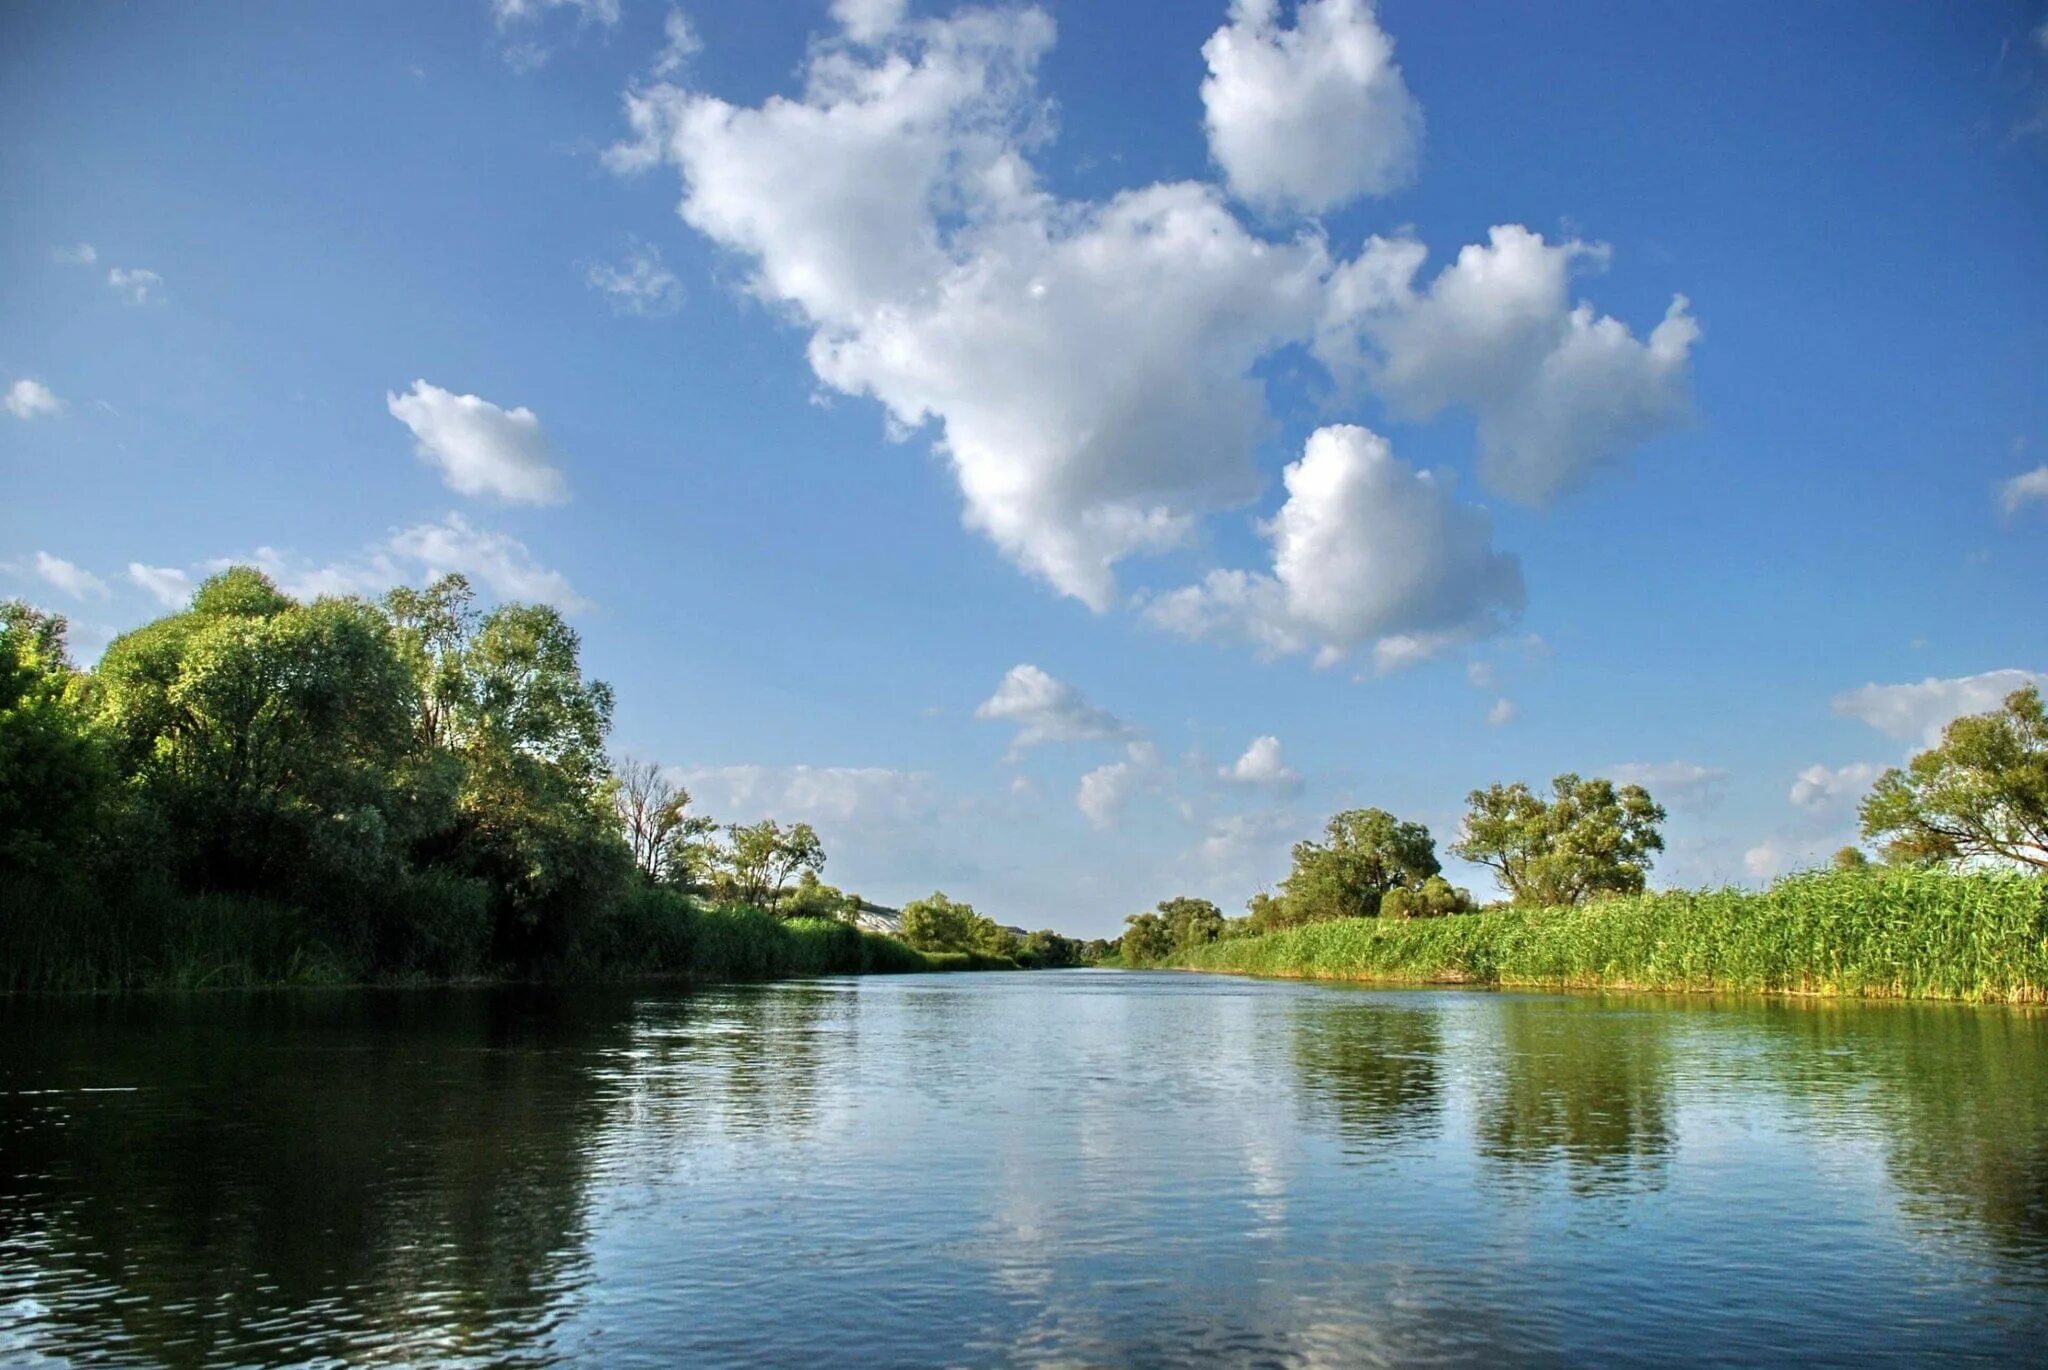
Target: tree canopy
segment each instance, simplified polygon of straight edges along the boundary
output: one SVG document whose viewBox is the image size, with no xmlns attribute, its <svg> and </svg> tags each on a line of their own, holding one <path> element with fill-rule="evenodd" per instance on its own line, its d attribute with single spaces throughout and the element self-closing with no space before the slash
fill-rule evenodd
<svg viewBox="0 0 2048 1370">
<path fill-rule="evenodd" d="M 2010 694 L 1999 710 L 1955 719 L 1945 727 L 1939 744 L 1914 756 L 1906 767 L 1886 770 L 1860 807 L 1863 838 L 1881 843 L 1888 859 L 1913 864 L 1981 859 L 2007 862 L 2048 871 L 2048 717 L 2039 688 L 2030 685 Z"/>
<path fill-rule="evenodd" d="M 1667 814 L 1640 785 L 1615 786 L 1611 781 L 1565 773 L 1554 778 L 1548 802 L 1520 782 L 1472 791 L 1460 838 L 1450 849 L 1454 855 L 1493 870 L 1515 903 L 1542 906 L 1576 904 L 1596 895 L 1640 893 L 1654 853 L 1664 850 L 1659 827 Z"/>
</svg>

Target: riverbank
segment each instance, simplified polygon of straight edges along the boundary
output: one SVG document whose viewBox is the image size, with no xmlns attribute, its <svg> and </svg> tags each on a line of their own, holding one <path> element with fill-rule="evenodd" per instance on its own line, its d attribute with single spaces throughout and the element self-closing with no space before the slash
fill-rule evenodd
<svg viewBox="0 0 2048 1370">
<path fill-rule="evenodd" d="M 2048 1002 L 2048 881 L 2026 875 L 1905 870 L 1815 873 L 1784 879 L 1765 891 L 1677 891 L 1614 899 L 1572 908 L 1494 911 L 1442 918 L 1341 920 L 1208 944 L 1168 960 L 1173 969 L 1380 983 L 1693 991 L 1700 990 L 2027 1003 Z"/>
<path fill-rule="evenodd" d="M 661 888 L 638 891 L 591 920 L 566 954 L 534 967 L 514 966 L 491 954 L 491 917 L 467 891 L 412 890 L 413 897 L 343 914 L 249 896 L 188 894 L 151 886 L 115 890 L 23 882 L 0 890 L 0 992 L 100 992 L 121 990 L 508 983 L 541 980 L 564 983 L 665 979 L 707 983 L 771 980 L 824 975 L 1018 969 L 1015 960 L 969 952 L 923 952 L 891 937 L 824 917 L 780 917 L 754 908 L 712 905 Z"/>
</svg>

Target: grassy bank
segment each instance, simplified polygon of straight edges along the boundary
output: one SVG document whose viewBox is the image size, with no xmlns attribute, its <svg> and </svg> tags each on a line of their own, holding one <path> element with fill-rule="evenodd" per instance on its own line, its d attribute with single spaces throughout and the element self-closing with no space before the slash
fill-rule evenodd
<svg viewBox="0 0 2048 1370">
<path fill-rule="evenodd" d="M 1013 960 L 966 953 L 923 953 L 898 940 L 825 918 L 781 918 L 755 909 L 711 906 L 664 889 L 640 889 L 588 923 L 567 953 L 535 968 L 516 971 L 492 959 L 490 915 L 480 891 L 465 881 L 427 881 L 407 887 L 402 897 L 371 909 L 312 910 L 254 897 L 188 894 L 149 884 L 110 890 L 22 882 L 0 887 L 0 992 L 424 983 L 537 978 L 568 981 L 671 977 L 710 982 L 838 974 L 1015 969 Z"/>
<path fill-rule="evenodd" d="M 1789 878 L 1760 893 L 1732 890 L 1652 894 L 1563 909 L 1507 910 L 1444 918 L 1344 920 L 1214 943 L 1177 956 L 1170 964 L 1191 970 L 1373 982 L 1739 991 L 2048 1003 L 2048 881 L 2022 875 L 1883 870 L 1866 873 L 1816 873 Z"/>
</svg>

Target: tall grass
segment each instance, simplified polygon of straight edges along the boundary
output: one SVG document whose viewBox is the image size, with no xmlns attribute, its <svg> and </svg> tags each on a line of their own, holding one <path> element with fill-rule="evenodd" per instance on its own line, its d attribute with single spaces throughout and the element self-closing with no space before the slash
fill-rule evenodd
<svg viewBox="0 0 2048 1370">
<path fill-rule="evenodd" d="M 1295 977 L 1421 983 L 1744 991 L 2022 1002 L 2048 1002 L 2048 880 L 2017 874 L 1881 870 L 1870 872 L 1820 872 L 1790 877 L 1759 893 L 1731 889 L 1650 894 L 1570 908 L 1497 911 L 1445 918 L 1338 921 L 1208 945 L 1176 958 L 1187 969 Z"/>
<path fill-rule="evenodd" d="M 511 972 L 489 960 L 492 921 L 487 890 L 477 882 L 433 874 L 401 885 L 370 909 L 335 913 L 242 896 L 188 894 L 154 882 L 103 888 L 85 881 L 0 883 L 0 992 L 432 982 L 499 978 Z M 583 926 L 566 956 L 523 973 L 561 980 L 610 980 L 660 976 L 710 982 L 840 974 L 1016 968 L 1007 958 L 922 953 L 895 939 L 822 918 L 783 919 L 757 909 L 709 906 L 672 891 L 640 886 Z"/>
</svg>

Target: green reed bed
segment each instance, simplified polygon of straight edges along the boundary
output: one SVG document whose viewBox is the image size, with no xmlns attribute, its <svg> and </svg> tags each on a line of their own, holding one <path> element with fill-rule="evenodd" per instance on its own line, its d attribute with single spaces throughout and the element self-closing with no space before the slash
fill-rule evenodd
<svg viewBox="0 0 2048 1370">
<path fill-rule="evenodd" d="M 1649 894 L 1563 909 L 1503 910 L 1449 918 L 1345 920 L 1210 944 L 1174 960 L 1186 969 L 1278 976 L 1391 982 L 1769 992 L 2021 1002 L 2048 1002 L 2048 880 L 2019 874 L 1882 870 L 1868 873 L 1817 872 L 1786 878 L 1762 893 L 1731 889 Z"/>
</svg>

